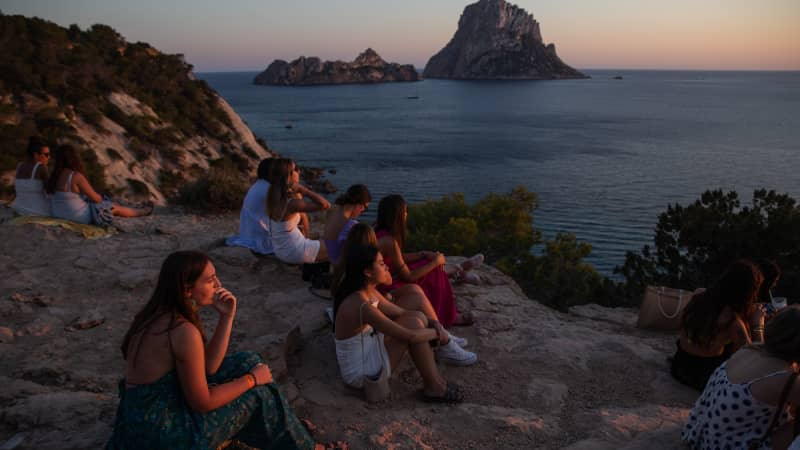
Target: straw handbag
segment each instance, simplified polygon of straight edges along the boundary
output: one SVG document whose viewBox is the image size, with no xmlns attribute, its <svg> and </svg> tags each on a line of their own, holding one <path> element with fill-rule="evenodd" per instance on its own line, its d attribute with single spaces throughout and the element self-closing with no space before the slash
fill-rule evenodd
<svg viewBox="0 0 800 450">
<path fill-rule="evenodd" d="M 682 312 L 692 297 L 693 293 L 689 291 L 666 287 L 647 286 L 640 308 L 637 324 L 639 328 L 670 332 L 676 332 L 680 330 Z"/>
</svg>

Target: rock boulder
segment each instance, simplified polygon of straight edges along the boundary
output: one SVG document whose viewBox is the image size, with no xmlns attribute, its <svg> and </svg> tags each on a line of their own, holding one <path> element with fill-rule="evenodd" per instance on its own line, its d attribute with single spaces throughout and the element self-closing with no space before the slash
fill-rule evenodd
<svg viewBox="0 0 800 450">
<path fill-rule="evenodd" d="M 557 56 L 554 44 L 545 45 L 541 35 L 539 23 L 523 9 L 502 0 L 482 0 L 466 7 L 460 19 L 457 31 L 448 44 L 428 61 L 424 71 L 424 76 L 430 78 L 469 79 L 545 79 L 588 78 L 584 74 L 567 65 Z"/>
</svg>

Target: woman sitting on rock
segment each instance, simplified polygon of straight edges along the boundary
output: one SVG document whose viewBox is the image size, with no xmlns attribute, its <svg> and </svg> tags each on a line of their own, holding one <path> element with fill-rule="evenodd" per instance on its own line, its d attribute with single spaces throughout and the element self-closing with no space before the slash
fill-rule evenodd
<svg viewBox="0 0 800 450">
<path fill-rule="evenodd" d="M 311 240 L 306 238 L 298 227 L 302 213 L 313 212 L 330 208 L 330 203 L 322 196 L 299 183 L 299 169 L 291 159 L 280 159 L 272 164 L 270 175 L 270 186 L 267 197 L 267 214 L 269 218 L 269 230 L 272 241 L 272 248 L 276 257 L 284 262 L 292 264 L 310 263 L 329 260 L 325 245 L 318 240 Z"/>
<path fill-rule="evenodd" d="M 457 384 L 446 382 L 439 372 L 435 362 L 432 346 L 447 343 L 448 337 L 439 324 L 417 311 L 410 311 L 388 301 L 377 290 L 378 285 L 391 283 L 391 277 L 380 253 L 375 246 L 356 246 L 348 249 L 346 259 L 342 259 L 344 273 L 340 283 L 334 289 L 334 323 L 336 352 L 341 374 L 345 383 L 353 387 L 362 388 L 365 377 L 376 378 L 385 370 L 388 377 L 399 364 L 406 351 L 408 351 L 423 380 L 423 399 L 435 402 L 463 402 L 463 394 Z"/>
<path fill-rule="evenodd" d="M 215 449 L 229 439 L 236 439 L 257 448 L 313 449 L 315 444 L 304 427 L 291 410 L 272 379 L 271 372 L 256 353 L 242 352 L 226 356 L 238 300 L 229 291 L 223 288 L 208 257 L 201 252 L 181 251 L 169 255 L 163 263 L 155 290 L 149 301 L 135 317 L 124 339 L 121 349 L 126 362 L 125 378 L 120 384 L 120 400 L 112 436 L 106 447 L 110 449 L 171 449 L 176 448 Z M 219 316 L 213 336 L 207 341 L 198 313 L 199 308 L 212 306 Z"/>
<path fill-rule="evenodd" d="M 382 287 L 381 292 L 389 292 L 407 283 L 415 283 L 422 288 L 444 326 L 459 325 L 470 325 L 474 322 L 471 313 L 459 314 L 456 309 L 455 299 L 450 281 L 444 269 L 446 262 L 445 256 L 440 252 L 423 251 L 412 253 L 403 253 L 402 249 L 406 238 L 407 205 L 402 196 L 395 194 L 384 197 L 379 203 L 375 231 L 378 241 L 378 246 L 388 267 L 390 267 L 394 281 L 390 286 Z M 484 255 L 477 255 L 458 266 L 461 271 L 467 271 L 482 264 Z"/>
<path fill-rule="evenodd" d="M 19 215 L 47 216 L 51 214 L 50 202 L 45 193 L 44 184 L 48 177 L 47 165 L 51 155 L 49 147 L 36 137 L 31 136 L 29 140 L 26 159 L 17 166 L 14 185 L 16 195 L 14 201 L 13 208 Z"/>
<path fill-rule="evenodd" d="M 71 145 L 61 145 L 55 151 L 55 168 L 46 185 L 47 191 L 51 196 L 52 216 L 84 224 L 110 225 L 114 216 L 125 217 L 138 217 L 152 214 L 152 205 L 145 208 L 133 208 L 120 205 L 104 198 L 95 191 L 85 176 L 85 170 L 76 150 Z"/>
<path fill-rule="evenodd" d="M 754 264 L 746 260 L 741 260 L 732 264 L 715 284 L 706 290 L 696 293 L 685 308 L 682 318 L 682 327 L 671 369 L 672 376 L 682 383 L 701 391 L 714 370 L 739 348 L 754 341 L 759 342 L 763 340 L 764 322 L 764 310 L 754 304 L 762 282 L 762 275 Z"/>
<path fill-rule="evenodd" d="M 429 322 L 437 327 L 438 331 L 447 336 L 436 350 L 436 356 L 439 361 L 453 365 L 464 366 L 474 364 L 479 359 L 475 353 L 463 350 L 468 344 L 467 339 L 453 335 L 441 325 L 434 309 L 422 289 L 417 284 L 405 284 L 388 293 L 382 294 L 384 298 L 406 310 L 421 312 L 428 318 Z M 346 260 L 351 249 L 361 246 L 377 246 L 377 238 L 371 227 L 365 224 L 356 224 L 350 231 L 341 252 L 342 261 Z M 334 272 L 334 286 L 340 284 L 344 274 L 344 264 L 338 264 Z"/>
<path fill-rule="evenodd" d="M 800 404 L 800 384 L 795 379 L 800 356 L 800 306 L 790 306 L 780 311 L 766 324 L 764 345 L 746 345 L 720 365 L 711 376 L 701 396 L 696 402 L 682 433 L 682 440 L 692 448 L 702 450 L 722 448 L 747 450 L 752 448 L 765 449 L 787 449 L 793 437 L 793 424 L 789 420 L 789 403 L 795 405 Z"/>
<path fill-rule="evenodd" d="M 370 193 L 366 186 L 362 184 L 357 184 L 349 187 L 345 194 L 338 197 L 335 202 L 335 206 L 330 209 L 327 214 L 323 237 L 330 261 L 335 264 L 338 263 L 342 248 L 351 228 L 358 223 L 357 219 L 363 212 L 367 210 L 371 199 Z"/>
</svg>

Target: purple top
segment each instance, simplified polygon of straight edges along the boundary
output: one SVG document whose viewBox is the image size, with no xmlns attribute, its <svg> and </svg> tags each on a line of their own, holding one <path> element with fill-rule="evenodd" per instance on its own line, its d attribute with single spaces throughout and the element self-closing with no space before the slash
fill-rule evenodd
<svg viewBox="0 0 800 450">
<path fill-rule="evenodd" d="M 324 240 L 330 261 L 334 264 L 338 264 L 342 249 L 351 228 L 359 222 L 355 219 L 349 219 L 343 226 L 338 235 L 336 240 L 330 240 L 326 239 Z"/>
</svg>

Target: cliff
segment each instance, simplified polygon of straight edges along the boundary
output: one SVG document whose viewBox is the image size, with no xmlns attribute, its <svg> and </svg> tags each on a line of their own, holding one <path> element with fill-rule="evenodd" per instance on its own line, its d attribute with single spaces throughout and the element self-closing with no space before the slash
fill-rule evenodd
<svg viewBox="0 0 800 450">
<path fill-rule="evenodd" d="M 353 62 L 331 61 L 322 62 L 318 57 L 301 57 L 291 62 L 280 60 L 275 60 L 261 73 L 255 77 L 254 83 L 260 85 L 281 85 L 285 86 L 302 85 L 313 85 L 375 83 L 402 81 L 420 81 L 421 77 L 412 65 L 400 65 L 396 63 L 386 63 L 373 49 L 369 48 L 362 52 Z"/>
<path fill-rule="evenodd" d="M 181 186 L 206 175 L 211 164 L 226 159 L 244 173 L 250 174 L 259 160 L 272 154 L 225 101 L 203 81 L 194 78 L 191 66 L 179 55 L 164 54 L 145 43 L 129 43 L 110 27 L 97 24 L 84 31 L 74 25 L 67 28 L 36 18 L 0 15 L 0 60 L 4 62 L 0 74 L 0 195 L 10 194 L 15 165 L 23 159 L 28 136 L 38 135 L 50 143 L 71 143 L 81 150 L 88 177 L 96 189 L 134 199 L 151 199 L 162 205 Z"/>
<path fill-rule="evenodd" d="M 460 18 L 457 31 L 448 44 L 428 61 L 423 74 L 429 78 L 472 79 L 546 79 L 587 78 L 584 74 L 567 65 L 557 56 L 554 44 L 545 45 L 541 35 L 539 23 L 523 9 L 502 0 L 481 0 L 466 7 Z"/>
<path fill-rule="evenodd" d="M 365 403 L 359 393 L 342 385 L 331 330 L 323 311 L 332 303 L 313 296 L 301 280 L 299 269 L 253 256 L 247 249 L 218 246 L 221 238 L 236 231 L 238 214 L 199 216 L 161 208 L 155 216 L 120 221 L 123 232 L 104 239 L 88 240 L 60 228 L 2 223 L 11 213 L 0 205 L 0 266 L 7 268 L 0 294 L 0 444 L 16 436 L 23 441 L 16 450 L 53 448 L 66 449 L 101 448 L 110 435 L 118 400 L 118 382 L 125 368 L 119 348 L 125 331 L 154 288 L 161 262 L 173 249 L 200 249 L 209 252 L 222 284 L 239 299 L 229 351 L 250 350 L 262 352 L 295 411 L 315 424 L 319 441 L 347 440 L 353 449 L 392 448 L 439 449 L 490 449 L 655 450 L 680 449 L 680 430 L 698 394 L 671 379 L 667 359 L 675 350 L 675 337 L 635 329 L 636 310 L 585 305 L 562 314 L 526 297 L 513 280 L 486 264 L 478 269 L 483 285 L 454 285 L 458 308 L 473 311 L 477 324 L 451 330 L 469 341 L 468 349 L 477 352 L 480 362 L 470 367 L 439 366 L 445 378 L 466 388 L 466 403 L 455 406 L 425 404 L 419 399 L 420 377 L 407 357 L 392 373 L 392 399 L 376 406 Z M 217 315 L 205 310 L 202 315 L 205 326 L 214 327 Z"/>
</svg>

